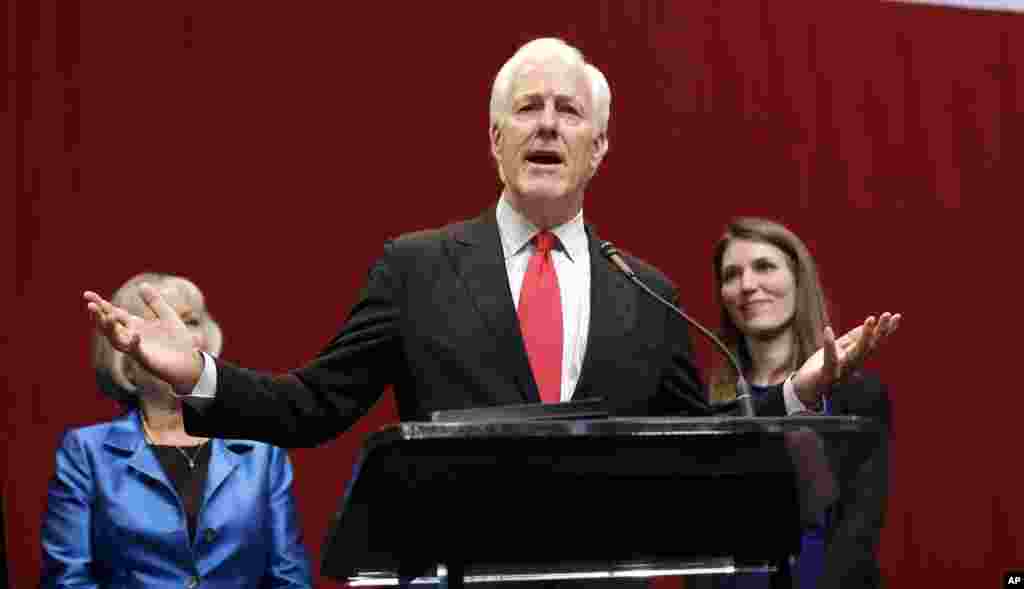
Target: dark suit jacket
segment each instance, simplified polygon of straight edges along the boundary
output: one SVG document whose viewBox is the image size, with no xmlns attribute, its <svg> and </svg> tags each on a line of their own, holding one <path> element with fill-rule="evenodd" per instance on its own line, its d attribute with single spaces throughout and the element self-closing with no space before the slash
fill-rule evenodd
<svg viewBox="0 0 1024 589">
<path fill-rule="evenodd" d="M 539 402 L 538 391 L 527 358 L 508 281 L 494 208 L 477 218 L 438 229 L 406 235 L 385 244 L 384 254 L 371 268 L 367 284 L 341 331 L 318 357 L 304 367 L 282 376 L 263 375 L 217 360 L 218 383 L 215 401 L 201 413 L 186 409 L 185 427 L 191 434 L 263 440 L 283 447 L 316 446 L 344 431 L 376 402 L 386 385 L 393 384 L 401 420 L 426 420 L 434 410 L 454 409 Z M 588 227 L 591 267 L 591 311 L 586 356 L 573 399 L 602 397 L 613 415 L 711 414 L 691 353 L 691 344 L 685 323 L 630 282 L 601 255 L 598 236 Z M 627 261 L 645 283 L 669 300 L 678 300 L 675 286 L 655 268 L 627 255 Z M 782 413 L 781 398 L 768 412 Z"/>
</svg>

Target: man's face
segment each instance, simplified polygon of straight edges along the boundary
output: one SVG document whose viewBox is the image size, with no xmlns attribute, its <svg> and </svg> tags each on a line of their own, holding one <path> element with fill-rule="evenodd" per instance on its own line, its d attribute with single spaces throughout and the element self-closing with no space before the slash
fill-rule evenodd
<svg viewBox="0 0 1024 589">
<path fill-rule="evenodd" d="M 607 146 L 605 135 L 596 129 L 593 100 L 583 68 L 571 66 L 558 57 L 527 60 L 520 66 L 510 85 L 509 111 L 491 130 L 492 150 L 513 206 L 522 212 L 535 211 L 543 218 L 561 222 L 571 219 L 582 206 L 583 191 L 588 180 L 596 172 Z"/>
</svg>

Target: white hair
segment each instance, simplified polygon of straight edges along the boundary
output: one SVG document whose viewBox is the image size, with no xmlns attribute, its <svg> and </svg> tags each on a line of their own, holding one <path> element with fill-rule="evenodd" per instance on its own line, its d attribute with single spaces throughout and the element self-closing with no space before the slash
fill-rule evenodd
<svg viewBox="0 0 1024 589">
<path fill-rule="evenodd" d="M 580 50 L 557 38 L 539 38 L 525 44 L 501 67 L 492 85 L 489 114 L 491 128 L 499 124 L 503 117 L 508 114 L 512 81 L 522 64 L 529 59 L 541 56 L 558 56 L 571 65 L 581 67 L 590 86 L 593 119 L 600 134 L 606 133 L 610 114 L 611 91 L 606 78 L 597 67 L 587 62 Z"/>
</svg>

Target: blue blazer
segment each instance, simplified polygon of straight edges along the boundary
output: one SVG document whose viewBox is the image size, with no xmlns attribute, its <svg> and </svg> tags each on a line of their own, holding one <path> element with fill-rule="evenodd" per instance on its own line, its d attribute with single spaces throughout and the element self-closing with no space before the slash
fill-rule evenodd
<svg viewBox="0 0 1024 589">
<path fill-rule="evenodd" d="M 205 493 L 198 517 L 194 542 L 190 544 L 183 504 L 156 457 L 145 442 L 138 411 L 132 411 L 112 421 L 68 431 L 56 453 L 56 471 L 48 489 L 48 506 L 42 529 L 43 566 L 42 587 L 122 587 L 175 588 L 307 588 L 312 586 L 308 557 L 302 543 L 291 490 L 292 472 L 286 452 L 276 447 L 252 441 L 212 439 Z"/>
</svg>

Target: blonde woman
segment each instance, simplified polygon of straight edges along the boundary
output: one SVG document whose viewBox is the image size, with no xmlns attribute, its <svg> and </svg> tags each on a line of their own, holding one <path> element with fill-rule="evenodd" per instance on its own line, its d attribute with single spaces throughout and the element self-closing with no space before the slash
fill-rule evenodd
<svg viewBox="0 0 1024 589">
<path fill-rule="evenodd" d="M 260 442 L 193 437 L 184 431 L 180 404 L 169 385 L 108 344 L 97 332 L 93 338 L 93 360 L 100 391 L 116 399 L 126 411 L 112 421 L 67 431 L 56 454 L 56 471 L 48 489 L 48 508 L 43 525 L 42 587 L 264 587 L 311 588 L 310 565 L 302 543 L 291 489 L 292 470 L 285 451 Z M 119 306 L 138 316 L 152 316 L 137 292 L 141 282 L 155 287 L 188 327 L 198 348 L 215 355 L 220 351 L 222 337 L 218 325 L 209 317 L 202 294 L 192 281 L 163 274 L 139 274 L 127 282 L 112 296 Z"/>
</svg>

